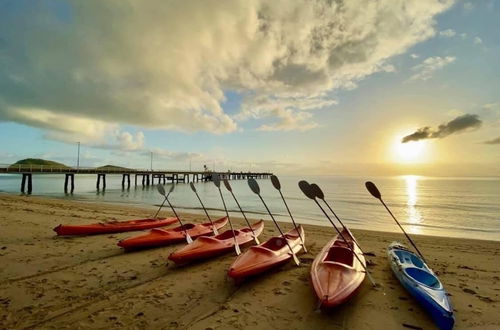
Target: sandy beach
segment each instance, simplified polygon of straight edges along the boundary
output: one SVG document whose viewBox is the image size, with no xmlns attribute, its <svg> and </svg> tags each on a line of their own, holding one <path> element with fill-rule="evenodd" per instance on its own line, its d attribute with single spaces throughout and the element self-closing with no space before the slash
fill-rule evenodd
<svg viewBox="0 0 500 330">
<path fill-rule="evenodd" d="M 309 280 L 310 264 L 323 245 L 330 239 L 335 231 L 327 227 L 305 226 L 308 252 L 300 254 L 301 267 L 289 264 L 261 277 L 236 285 L 225 274 L 235 256 L 231 254 L 185 267 L 177 267 L 166 259 L 169 254 L 179 248 L 182 244 L 125 254 L 116 244 L 119 239 L 137 235 L 133 232 L 119 234 L 64 238 L 55 236 L 52 228 L 61 223 L 80 224 L 110 220 L 124 220 L 151 216 L 151 210 L 113 205 L 66 201 L 55 199 L 6 195 L 0 196 L 0 327 L 8 329 L 35 328 L 51 329 L 74 328 L 237 329 L 317 329 L 321 328 L 348 329 L 395 329 L 410 328 L 434 329 L 432 321 L 401 286 L 390 270 L 385 253 L 386 245 L 395 240 L 404 241 L 402 234 L 355 230 L 354 233 L 364 250 L 375 254 L 367 257 L 375 280 L 383 286 L 379 291 L 372 288 L 367 278 L 357 295 L 345 305 L 328 313 L 316 311 L 317 302 Z M 456 329 L 500 329 L 500 268 L 499 264 L 500 242 L 416 236 L 415 240 L 450 294 L 456 315 Z M 266 222 L 261 241 L 277 233 L 271 222 Z M 185 221 L 206 222 L 201 215 L 181 214 Z M 234 219 L 238 227 L 243 225 L 242 219 Z M 284 224 L 285 228 L 291 228 L 291 224 Z"/>
</svg>

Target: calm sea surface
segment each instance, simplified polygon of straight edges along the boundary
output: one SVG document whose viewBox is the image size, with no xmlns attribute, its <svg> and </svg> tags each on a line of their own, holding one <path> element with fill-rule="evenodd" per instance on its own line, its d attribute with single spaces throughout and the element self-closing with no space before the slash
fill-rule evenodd
<svg viewBox="0 0 500 330">
<path fill-rule="evenodd" d="M 393 177 L 373 177 L 369 178 L 377 184 L 386 202 L 409 233 L 494 240 L 500 240 L 500 178 L 476 178 L 401 176 Z M 319 225 L 330 226 L 314 202 L 305 198 L 297 186 L 297 182 L 302 179 L 317 183 L 323 189 L 327 200 L 344 223 L 353 228 L 397 232 L 399 229 L 379 202 L 369 195 L 364 186 L 364 182 L 367 178 L 350 176 L 280 176 L 283 193 L 297 222 Z M 96 175 L 76 175 L 75 180 L 75 192 L 71 195 L 63 194 L 64 175 L 33 175 L 33 195 L 37 195 L 84 201 L 146 206 L 151 207 L 151 213 L 144 216 L 152 216 L 157 205 L 163 200 L 154 187 L 133 186 L 133 177 L 130 189 L 121 190 L 121 175 L 107 175 L 107 190 L 95 191 Z M 244 210 L 253 218 L 270 219 L 258 197 L 251 192 L 245 180 L 232 180 L 231 184 L 234 192 Z M 180 210 L 203 214 L 198 201 L 187 184 L 179 183 L 171 197 L 171 202 Z M 282 221 L 290 221 L 278 192 L 272 186 L 270 180 L 263 179 L 258 181 L 261 188 L 261 194 L 271 210 Z M 222 204 L 216 187 L 210 182 L 195 184 L 202 200 L 213 215 L 223 215 Z M 19 194 L 21 175 L 0 175 L 0 192 Z M 240 215 L 232 196 L 222 187 L 224 196 L 231 214 Z"/>
</svg>

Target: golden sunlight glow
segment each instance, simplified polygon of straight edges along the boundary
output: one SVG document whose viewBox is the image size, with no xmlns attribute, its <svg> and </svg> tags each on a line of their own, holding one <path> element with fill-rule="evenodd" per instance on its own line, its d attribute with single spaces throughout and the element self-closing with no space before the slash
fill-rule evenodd
<svg viewBox="0 0 500 330">
<path fill-rule="evenodd" d="M 405 163 L 419 163 L 424 161 L 426 149 L 426 142 L 424 141 L 411 142 L 405 143 L 401 143 L 401 139 L 399 137 L 394 145 L 394 154 L 395 158 L 398 162 Z"/>
<path fill-rule="evenodd" d="M 403 176 L 406 183 L 407 201 L 407 206 L 408 222 L 411 224 L 418 224 L 422 222 L 422 217 L 419 211 L 416 206 L 418 199 L 418 184 L 419 176 L 411 175 Z M 411 226 L 409 230 L 412 233 L 421 233 L 421 228 L 417 226 Z"/>
</svg>

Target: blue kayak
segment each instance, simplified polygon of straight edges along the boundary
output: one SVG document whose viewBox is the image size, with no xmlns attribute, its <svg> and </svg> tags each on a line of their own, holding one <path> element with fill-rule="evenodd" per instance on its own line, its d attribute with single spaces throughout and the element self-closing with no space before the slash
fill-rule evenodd
<svg viewBox="0 0 500 330">
<path fill-rule="evenodd" d="M 453 308 L 442 284 L 434 273 L 419 256 L 415 254 L 399 243 L 393 242 L 388 248 L 388 255 L 392 270 L 395 275 L 408 292 L 409 292 L 430 315 L 436 324 L 440 329 L 452 329 L 454 324 Z"/>
</svg>

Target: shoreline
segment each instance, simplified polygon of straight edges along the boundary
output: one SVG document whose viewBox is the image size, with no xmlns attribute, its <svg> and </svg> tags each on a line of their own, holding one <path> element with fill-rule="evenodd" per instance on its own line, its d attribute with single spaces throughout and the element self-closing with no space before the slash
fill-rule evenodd
<svg viewBox="0 0 500 330">
<path fill-rule="evenodd" d="M 125 254 L 116 244 L 119 239 L 137 235 L 137 232 L 68 238 L 55 237 L 51 229 L 60 223 L 79 224 L 109 220 L 124 220 L 143 216 L 149 209 L 139 207 L 34 196 L 17 196 L 1 193 L 0 198 L 0 220 L 2 227 L 0 234 L 0 261 L 4 266 L 0 271 L 0 322 L 8 328 L 33 327 L 49 328 L 142 327 L 175 329 L 238 328 L 290 328 L 295 329 L 323 327 L 365 329 L 376 328 L 399 329 L 405 324 L 423 328 L 433 328 L 432 321 L 401 286 L 390 270 L 385 251 L 388 244 L 396 239 L 407 243 L 402 234 L 397 233 L 352 229 L 362 248 L 375 256 L 367 256 L 372 274 L 384 289 L 380 291 L 372 289 L 366 278 L 359 293 L 343 306 L 328 313 L 317 313 L 315 297 L 309 281 L 309 265 L 319 251 L 334 234 L 334 229 L 326 230 L 324 226 L 305 225 L 307 252 L 299 255 L 302 262 L 300 268 L 291 264 L 237 286 L 225 275 L 235 255 L 231 254 L 185 267 L 176 267 L 165 258 L 183 244 Z M 416 242 L 450 294 L 456 313 L 456 329 L 492 329 L 500 326 L 500 317 L 496 311 L 500 303 L 500 280 L 497 262 L 500 252 L 500 243 L 495 241 L 414 235 Z M 261 242 L 277 233 L 271 221 L 266 221 Z M 200 222 L 200 215 L 181 212 L 182 220 Z M 243 225 L 243 219 L 231 216 L 237 228 Z M 285 229 L 291 228 L 289 223 L 283 223 Z M 164 216 L 171 212 L 161 211 Z"/>
<path fill-rule="evenodd" d="M 0 195 L 17 197 L 36 198 L 51 200 L 51 199 L 78 203 L 83 203 L 91 205 L 106 205 L 110 207 L 124 207 L 135 211 L 139 210 L 146 211 L 156 210 L 161 204 L 149 204 L 131 203 L 116 201 L 99 201 L 83 198 L 79 198 L 69 199 L 62 196 L 32 195 L 18 194 L 0 191 Z M 446 236 L 438 234 L 420 233 L 413 233 L 405 228 L 411 236 L 422 237 L 444 238 L 463 239 L 490 242 L 500 242 L 500 232 L 498 235 L 498 240 L 475 238 L 470 238 L 465 236 Z M 201 216 L 206 219 L 201 207 L 182 207 L 176 206 L 176 208 L 182 214 L 186 214 L 192 216 Z M 364 231 L 380 233 L 395 234 L 402 234 L 393 221 L 389 218 L 386 220 L 392 224 L 393 230 L 362 229 L 353 227 L 352 231 Z M 245 213 L 249 219 L 256 219 L 261 216 L 265 222 L 272 222 L 269 218 L 268 212 L 261 212 L 249 211 L 245 210 Z M 326 219 L 323 224 L 312 224 L 309 219 L 307 223 L 300 223 L 305 226 L 311 226 L 321 228 L 331 228 L 333 232 L 334 230 Z M 221 217 L 225 215 L 224 209 L 212 208 L 208 207 L 207 210 L 209 213 L 216 214 Z M 231 217 L 237 219 L 241 218 L 241 214 L 239 210 L 228 210 Z M 287 218 L 289 214 L 279 213 L 273 213 L 273 215 Z M 478 229 L 467 229 L 477 233 L 490 232 Z M 168 207 L 164 206 L 161 212 L 171 213 Z M 286 225 L 290 225 L 292 221 L 277 221 Z M 439 228 L 444 231 L 446 228 Z M 407 224 L 403 223 L 404 228 Z"/>
</svg>

